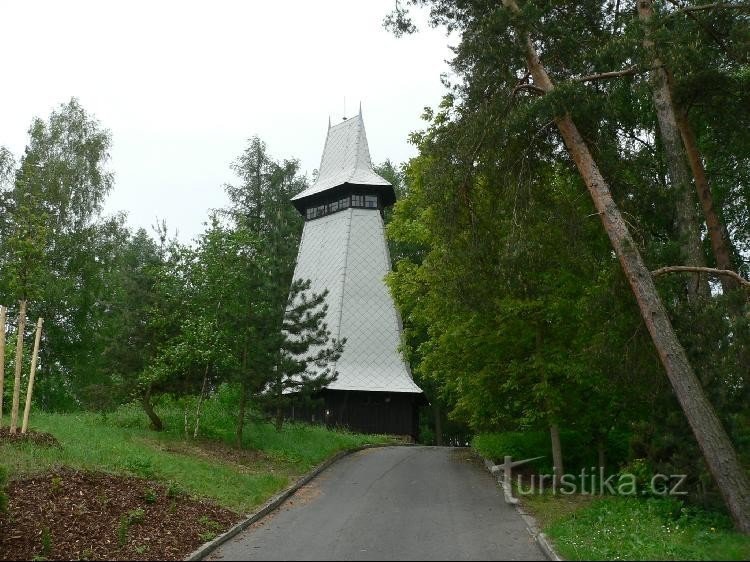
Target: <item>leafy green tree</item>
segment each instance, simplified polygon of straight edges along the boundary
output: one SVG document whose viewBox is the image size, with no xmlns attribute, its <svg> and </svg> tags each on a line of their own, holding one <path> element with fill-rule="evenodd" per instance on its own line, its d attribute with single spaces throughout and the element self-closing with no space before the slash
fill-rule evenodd
<svg viewBox="0 0 750 562">
<path fill-rule="evenodd" d="M 155 322 L 154 317 L 159 311 L 158 276 L 164 266 L 165 250 L 142 228 L 132 234 L 123 228 L 122 237 L 111 247 L 111 261 L 113 265 L 107 272 L 104 281 L 105 290 L 99 304 L 103 310 L 97 332 L 96 348 L 99 359 L 92 382 L 79 390 L 83 406 L 107 411 L 138 395 L 138 378 L 151 360 L 169 332 L 161 321 Z"/>
<path fill-rule="evenodd" d="M 424 180 L 436 194 L 430 212 L 438 227 L 432 231 L 443 239 L 464 237 L 477 248 L 472 258 L 491 263 L 497 251 L 481 219 L 479 194 L 486 187 L 485 198 L 503 198 L 501 188 L 516 183 L 515 209 L 523 209 L 531 190 L 550 190 L 550 164 L 575 165 L 596 206 L 589 215 L 599 215 L 668 376 L 707 463 L 739 527 L 747 531 L 750 491 L 734 450 L 689 363 L 697 350 L 685 349 L 678 339 L 670 317 L 674 315 L 683 322 L 708 310 L 704 302 L 690 303 L 685 299 L 684 285 L 674 280 L 661 281 L 658 293 L 649 271 L 654 265 L 682 263 L 685 246 L 686 219 L 694 211 L 684 204 L 685 189 L 672 189 L 663 145 L 651 142 L 656 134 L 656 116 L 647 81 L 640 75 L 652 66 L 633 64 L 654 59 L 644 51 L 643 28 L 631 6 L 598 2 L 554 3 L 505 1 L 501 3 L 420 1 L 410 3 L 428 7 L 433 22 L 461 35 L 453 65 L 457 76 L 425 133 L 415 136 L 428 177 Z M 411 23 L 398 6 L 389 23 L 399 32 L 414 31 Z M 568 377 L 551 382 L 544 394 L 569 398 Z M 530 239 L 541 226 L 536 220 L 510 222 Z M 458 275 L 464 300 L 472 300 L 475 287 Z M 559 370 L 546 359 L 537 372 L 548 377 Z M 548 358 L 551 350 L 542 330 L 540 348 Z M 525 280 L 534 274 L 516 267 L 513 273 Z M 569 374 L 576 372 L 571 361 L 562 360 Z M 721 340 L 720 330 L 711 332 L 713 343 Z M 448 263 L 450 252 L 440 256 Z M 471 325 L 466 337 L 478 327 Z M 447 287 L 452 278 L 442 280 Z"/>
<path fill-rule="evenodd" d="M 0 299 L 8 303 L 16 299 L 30 301 L 29 315 L 45 317 L 44 340 L 41 351 L 38 393 L 41 402 L 51 407 L 69 407 L 75 402 L 78 389 L 87 385 L 97 359 L 92 352 L 99 318 L 102 311 L 97 302 L 103 289 L 102 278 L 108 266 L 106 250 L 120 233 L 118 219 L 103 221 L 99 217 L 104 199 L 112 186 L 112 174 L 105 168 L 109 158 L 110 134 L 73 99 L 53 111 L 47 121 L 35 118 L 29 130 L 29 143 L 17 166 L 12 184 L 5 184 L 0 195 L 0 271 Z M 7 176 L 8 160 L 6 156 L 4 169 Z"/>
<path fill-rule="evenodd" d="M 306 187 L 306 179 L 299 174 L 299 163 L 295 160 L 276 161 L 268 155 L 266 145 L 255 136 L 232 166 L 241 184 L 225 186 L 231 205 L 222 211 L 236 230 L 246 232 L 257 240 L 257 251 L 247 259 L 260 260 L 257 279 L 256 300 L 247 318 L 248 322 L 240 352 L 240 377 L 241 395 L 237 429 L 237 445 L 241 446 L 243 429 L 248 400 L 265 389 L 276 368 L 282 325 L 293 275 L 299 239 L 302 228 L 302 219 L 291 203 L 291 198 Z"/>
</svg>

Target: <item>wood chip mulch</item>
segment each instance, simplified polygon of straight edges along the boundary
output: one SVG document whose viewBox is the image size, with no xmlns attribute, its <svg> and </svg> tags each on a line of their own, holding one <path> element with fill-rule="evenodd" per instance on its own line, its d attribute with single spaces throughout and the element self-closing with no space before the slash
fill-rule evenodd
<svg viewBox="0 0 750 562">
<path fill-rule="evenodd" d="M 6 514 L 0 514 L 0 559 L 95 560 L 181 560 L 205 542 L 224 532 L 241 518 L 238 514 L 205 501 L 192 498 L 181 492 L 158 483 L 138 478 L 63 469 L 30 478 L 11 481 L 8 486 L 9 505 Z"/>
<path fill-rule="evenodd" d="M 48 433 L 31 430 L 29 430 L 24 435 L 18 427 L 17 432 L 13 434 L 10 433 L 9 427 L 2 427 L 0 430 L 0 443 L 19 443 L 28 442 L 39 446 L 48 447 L 59 447 L 61 446 L 57 439 L 52 435 Z"/>
</svg>

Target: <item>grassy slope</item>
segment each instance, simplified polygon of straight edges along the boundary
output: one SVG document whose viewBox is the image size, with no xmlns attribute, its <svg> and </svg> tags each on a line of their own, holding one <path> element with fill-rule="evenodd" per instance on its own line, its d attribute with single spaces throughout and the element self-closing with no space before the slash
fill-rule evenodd
<svg viewBox="0 0 750 562">
<path fill-rule="evenodd" d="M 728 518 L 722 515 L 684 507 L 676 500 L 655 498 L 613 497 L 602 497 L 587 495 L 524 495 L 520 501 L 537 519 L 542 530 L 550 536 L 561 556 L 570 560 L 750 560 L 750 537 L 735 533 Z M 501 460 L 506 453 L 516 458 L 528 458 L 543 454 L 549 455 L 547 443 L 534 436 L 526 440 L 520 433 L 506 434 L 489 434 L 477 436 L 471 445 L 483 456 Z"/>
<path fill-rule="evenodd" d="M 582 499 L 578 496 L 547 496 L 524 497 L 523 502 L 538 518 L 543 529 L 552 539 L 561 556 L 570 560 L 614 559 L 627 560 L 750 560 L 750 538 L 732 531 L 729 521 L 718 515 L 678 507 L 680 504 L 671 500 L 622 497 L 603 497 Z"/>
<path fill-rule="evenodd" d="M 35 414 L 32 419 L 31 428 L 51 433 L 60 441 L 62 448 L 44 448 L 29 444 L 0 444 L 0 462 L 7 467 L 11 478 L 63 466 L 116 473 L 131 474 L 163 481 L 170 481 L 198 496 L 210 498 L 224 506 L 239 512 L 248 512 L 312 467 L 339 451 L 370 443 L 386 442 L 386 437 L 360 435 L 301 425 L 288 425 L 280 433 L 267 423 L 250 423 L 246 429 L 249 451 L 239 453 L 222 444 L 219 435 L 232 433 L 226 424 L 206 425 L 206 432 L 215 440 L 209 443 L 183 439 L 176 433 L 155 433 L 147 429 L 135 412 L 126 410 L 104 420 L 102 416 L 90 413 L 68 414 Z M 173 408 L 167 412 L 168 427 L 176 427 L 170 418 L 178 417 Z M 212 422 L 210 410 L 205 421 Z"/>
</svg>

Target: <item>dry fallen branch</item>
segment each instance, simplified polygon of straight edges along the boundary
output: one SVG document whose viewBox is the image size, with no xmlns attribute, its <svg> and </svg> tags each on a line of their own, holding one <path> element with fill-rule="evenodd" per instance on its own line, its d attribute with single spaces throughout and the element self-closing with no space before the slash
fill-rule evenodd
<svg viewBox="0 0 750 562">
<path fill-rule="evenodd" d="M 725 276 L 733 278 L 746 288 L 750 289 L 750 281 L 745 279 L 737 273 L 731 270 L 718 269 L 706 267 L 690 266 L 670 266 L 660 268 L 651 272 L 654 277 L 669 273 L 680 272 L 703 273 L 718 276 Z"/>
</svg>

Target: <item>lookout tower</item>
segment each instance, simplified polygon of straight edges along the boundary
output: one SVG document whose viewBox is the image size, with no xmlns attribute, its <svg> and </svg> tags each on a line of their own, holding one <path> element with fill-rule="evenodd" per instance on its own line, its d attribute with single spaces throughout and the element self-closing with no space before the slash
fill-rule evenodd
<svg viewBox="0 0 750 562">
<path fill-rule="evenodd" d="M 318 293 L 328 290 L 326 322 L 333 338 L 347 339 L 342 355 L 335 365 L 339 377 L 320 393 L 324 404 L 318 411 L 300 413 L 295 417 L 347 426 L 353 430 L 416 436 L 418 425 L 418 405 L 423 399 L 422 390 L 414 383 L 409 369 L 398 351 L 402 324 L 383 278 L 390 269 L 390 258 L 385 236 L 382 210 L 395 202 L 394 186 L 373 171 L 361 110 L 359 114 L 333 126 L 329 125 L 318 177 L 313 185 L 293 198 L 292 202 L 305 219 L 294 278 L 311 279 L 311 291 Z"/>
</svg>

